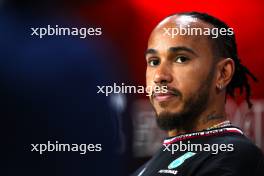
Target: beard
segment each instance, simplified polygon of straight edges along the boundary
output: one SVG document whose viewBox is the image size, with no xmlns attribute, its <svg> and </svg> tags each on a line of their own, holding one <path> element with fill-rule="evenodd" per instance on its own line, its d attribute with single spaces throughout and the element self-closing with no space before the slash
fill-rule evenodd
<svg viewBox="0 0 264 176">
<path fill-rule="evenodd" d="M 210 70 L 210 72 L 207 77 L 202 83 L 200 87 L 197 92 L 192 94 L 189 98 L 184 101 L 183 110 L 180 112 L 174 113 L 165 111 L 158 114 L 156 113 L 157 119 L 156 117 L 157 124 L 161 130 L 169 131 L 175 129 L 179 130 L 190 131 L 195 127 L 196 123 L 199 118 L 200 114 L 205 110 L 208 105 L 210 87 L 212 83 L 213 75 Z"/>
</svg>

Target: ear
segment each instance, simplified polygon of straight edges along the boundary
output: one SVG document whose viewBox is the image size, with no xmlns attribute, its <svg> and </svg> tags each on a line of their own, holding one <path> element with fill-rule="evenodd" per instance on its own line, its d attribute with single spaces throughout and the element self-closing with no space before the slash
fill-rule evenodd
<svg viewBox="0 0 264 176">
<path fill-rule="evenodd" d="M 225 58 L 221 60 L 217 63 L 217 71 L 216 86 L 220 91 L 222 90 L 228 85 L 232 78 L 235 70 L 235 65 L 234 61 L 230 58 Z"/>
</svg>

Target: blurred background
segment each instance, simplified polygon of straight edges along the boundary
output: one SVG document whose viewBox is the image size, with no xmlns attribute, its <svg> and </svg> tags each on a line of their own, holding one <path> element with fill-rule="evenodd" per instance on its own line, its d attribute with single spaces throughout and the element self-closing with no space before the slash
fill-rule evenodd
<svg viewBox="0 0 264 176">
<path fill-rule="evenodd" d="M 102 94 L 97 94 L 97 86 L 111 85 L 115 82 L 130 85 L 145 85 L 145 63 L 144 52 L 146 48 L 149 34 L 158 22 L 170 14 L 179 12 L 190 11 L 206 12 L 221 19 L 234 28 L 236 34 L 239 54 L 242 61 L 259 79 L 258 83 L 252 83 L 253 100 L 254 108 L 249 111 L 242 97 L 238 101 L 228 100 L 227 109 L 229 116 L 233 123 L 243 128 L 247 136 L 264 151 L 264 82 L 262 42 L 264 38 L 262 32 L 264 27 L 263 20 L 263 2 L 259 0 L 231 1 L 225 0 L 165 0 L 161 1 L 133 0 L 77 0 L 73 1 L 59 0 L 0 0 L 0 68 L 1 116 L 3 120 L 1 130 L 1 170 L 7 175 L 54 175 L 58 176 L 83 175 L 129 175 L 152 156 L 160 146 L 165 134 L 157 128 L 153 111 L 145 95 L 135 94 L 117 94 L 106 97 Z M 85 39 L 69 36 L 47 36 L 41 39 L 30 35 L 32 27 L 44 27 L 48 25 L 58 25 L 66 27 L 101 27 L 103 32 L 101 36 L 92 36 Z M 94 143 L 101 143 L 103 147 L 103 152 L 89 152 L 85 155 L 81 155 L 77 152 L 51 152 L 40 155 L 35 152 L 31 152 L 31 144 L 42 143 L 56 140 L 62 143 Z"/>
</svg>

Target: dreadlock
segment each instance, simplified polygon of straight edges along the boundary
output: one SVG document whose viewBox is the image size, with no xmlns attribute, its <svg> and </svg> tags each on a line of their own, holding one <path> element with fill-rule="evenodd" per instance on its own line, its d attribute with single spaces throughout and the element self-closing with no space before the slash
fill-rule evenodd
<svg viewBox="0 0 264 176">
<path fill-rule="evenodd" d="M 250 100 L 251 92 L 251 88 L 248 80 L 248 76 L 252 78 L 255 82 L 257 82 L 257 78 L 249 71 L 250 70 L 243 65 L 242 65 L 237 53 L 237 47 L 234 32 L 233 35 L 221 35 L 216 38 L 213 39 L 215 47 L 216 53 L 217 55 L 221 57 L 230 58 L 234 61 L 235 65 L 235 71 L 231 81 L 227 86 L 226 91 L 226 95 L 233 97 L 231 98 L 235 98 L 235 90 L 238 89 L 240 90 L 240 95 L 244 94 L 244 89 L 246 93 L 245 98 L 249 108 L 251 108 L 252 104 Z M 230 27 L 222 21 L 216 18 L 205 13 L 193 12 L 185 12 L 181 13 L 173 14 L 174 15 L 185 15 L 190 16 L 196 18 L 213 25 L 214 27 L 219 29 L 224 28 L 227 30 Z"/>
</svg>

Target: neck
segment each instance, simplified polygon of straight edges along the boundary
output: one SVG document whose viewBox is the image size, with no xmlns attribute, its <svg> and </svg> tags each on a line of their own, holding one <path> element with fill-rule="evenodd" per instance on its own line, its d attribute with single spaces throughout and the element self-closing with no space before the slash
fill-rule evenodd
<svg viewBox="0 0 264 176">
<path fill-rule="evenodd" d="M 222 122 L 226 120 L 226 114 L 224 111 L 220 111 L 218 112 L 215 110 L 212 111 L 208 113 L 208 112 L 203 113 L 198 119 L 193 126 L 193 128 L 188 130 L 184 129 L 175 129 L 168 131 L 168 136 L 171 137 L 176 136 L 178 135 L 187 133 L 197 131 L 201 131 L 211 127 Z"/>
</svg>

